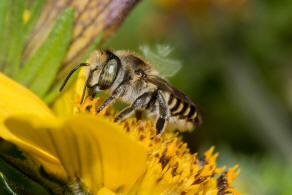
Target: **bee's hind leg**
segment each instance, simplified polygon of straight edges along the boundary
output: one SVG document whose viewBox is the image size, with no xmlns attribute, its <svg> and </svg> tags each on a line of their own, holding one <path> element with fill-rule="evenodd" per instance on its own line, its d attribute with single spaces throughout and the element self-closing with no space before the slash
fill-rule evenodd
<svg viewBox="0 0 292 195">
<path fill-rule="evenodd" d="M 168 117 L 168 112 L 166 111 L 168 111 L 165 100 L 160 90 L 159 92 L 158 90 L 157 94 L 157 98 L 159 109 L 159 114 L 158 118 L 156 122 L 156 126 L 157 134 L 160 134 L 164 129 L 166 125 L 167 121 L 166 121 Z"/>
<path fill-rule="evenodd" d="M 128 107 L 119 114 L 114 120 L 114 122 L 118 122 L 118 121 L 123 119 L 124 117 L 132 112 L 138 108 L 139 108 L 146 104 L 148 99 L 150 99 L 152 94 L 152 92 L 147 92 L 145 93 L 140 96 L 133 102 L 131 106 Z"/>
</svg>

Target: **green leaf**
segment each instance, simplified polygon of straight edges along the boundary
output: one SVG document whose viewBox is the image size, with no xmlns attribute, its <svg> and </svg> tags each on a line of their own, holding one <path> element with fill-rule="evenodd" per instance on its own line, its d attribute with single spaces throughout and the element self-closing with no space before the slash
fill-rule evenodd
<svg viewBox="0 0 292 195">
<path fill-rule="evenodd" d="M 19 69 L 22 53 L 25 38 L 24 38 L 23 34 L 24 26 L 22 18 L 25 7 L 26 0 L 18 1 L 14 0 L 8 1 L 11 5 L 9 10 L 10 12 L 9 14 L 7 28 L 9 33 L 5 35 L 5 39 L 7 39 L 9 43 L 5 43 L 6 49 L 5 47 L 6 51 L 5 53 L 6 57 L 4 71 L 7 75 L 13 77 L 18 70 Z"/>
<path fill-rule="evenodd" d="M 72 33 L 74 20 L 74 10 L 71 8 L 67 8 L 58 18 L 54 27 L 46 40 L 42 45 L 31 58 L 30 58 L 16 77 L 16 80 L 23 84 L 27 86 L 39 96 L 43 97 L 53 82 L 59 67 L 69 44 Z"/>
<path fill-rule="evenodd" d="M 29 194 L 34 195 L 40 194 L 45 195 L 49 195 L 48 191 L 43 188 L 42 186 L 31 179 L 27 176 L 20 172 L 18 169 L 11 165 L 1 158 L 0 159 L 0 171 L 3 175 L 0 179 L 0 193 L 3 194 L 17 194 L 13 192 L 15 191 L 18 194 Z"/>
<path fill-rule="evenodd" d="M 10 4 L 10 2 L 8 1 L 0 1 L 0 44 L 0 68 L 2 69 L 4 64 L 5 58 L 5 52 L 4 52 L 7 46 L 6 42 L 7 40 L 6 35 L 8 31 L 7 27 L 7 16 Z"/>
<path fill-rule="evenodd" d="M 36 0 L 38 1 L 34 1 L 33 3 L 28 10 L 29 10 L 30 14 L 30 17 L 26 24 L 25 23 L 24 30 L 24 34 L 25 38 L 29 38 L 28 37 L 36 22 L 39 18 L 40 12 L 41 14 L 42 8 L 43 6 L 45 1 L 43 0 Z"/>
<path fill-rule="evenodd" d="M 28 1 L 22 1 L 19 3 L 15 0 L 10 0 L 8 1 L 0 1 L 0 63 L 0 67 L 1 71 L 5 66 L 4 72 L 11 76 L 13 76 L 19 71 L 22 54 L 25 42 L 28 38 L 30 33 L 34 26 L 38 18 L 45 0 L 32 1 L 28 6 Z M 24 25 L 23 16 L 24 10 L 28 10 L 30 14 L 29 20 Z"/>
<path fill-rule="evenodd" d="M 49 104 L 53 102 L 58 95 L 60 94 L 59 89 L 61 85 L 63 82 L 63 80 L 59 81 L 58 81 L 46 95 L 43 99 L 44 99 L 45 102 Z M 102 39 L 103 35 L 101 32 L 100 34 L 98 34 L 93 43 L 88 50 L 87 54 L 86 55 L 83 60 L 85 62 L 88 58 L 92 51 L 97 48 L 97 47 L 100 43 Z M 70 80 L 67 85 L 71 85 L 69 84 L 75 79 L 78 74 L 79 73 L 75 73 Z"/>
<path fill-rule="evenodd" d="M 17 194 L 11 189 L 11 188 L 6 181 L 6 179 L 2 172 L 0 172 L 0 194 L 15 195 Z"/>
</svg>

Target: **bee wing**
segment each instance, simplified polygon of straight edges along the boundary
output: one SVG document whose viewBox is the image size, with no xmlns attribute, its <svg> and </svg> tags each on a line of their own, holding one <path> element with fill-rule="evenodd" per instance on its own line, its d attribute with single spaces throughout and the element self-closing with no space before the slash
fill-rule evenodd
<svg viewBox="0 0 292 195">
<path fill-rule="evenodd" d="M 157 46 L 156 44 L 156 52 L 155 52 L 147 45 L 141 46 L 140 49 L 142 52 L 146 60 L 150 62 L 159 73 L 160 76 L 164 78 L 173 76 L 181 69 L 182 65 L 180 61 L 178 60 L 172 59 L 167 56 L 171 53 L 172 49 L 169 45 L 162 45 L 158 44 Z"/>
<path fill-rule="evenodd" d="M 165 80 L 164 79 L 159 77 L 155 75 L 147 75 L 145 79 L 147 81 L 157 86 L 158 88 L 159 89 L 163 91 L 168 92 L 176 97 L 182 101 L 191 105 L 195 106 L 195 105 L 189 97 L 181 91 L 176 88 L 169 83 Z"/>
</svg>

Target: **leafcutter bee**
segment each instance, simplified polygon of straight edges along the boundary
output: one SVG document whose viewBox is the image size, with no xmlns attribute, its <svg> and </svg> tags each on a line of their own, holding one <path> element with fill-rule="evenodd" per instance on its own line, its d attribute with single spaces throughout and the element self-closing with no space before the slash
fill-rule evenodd
<svg viewBox="0 0 292 195">
<path fill-rule="evenodd" d="M 124 102 L 125 102 L 131 105 L 127 107 L 116 116 L 114 120 L 116 122 L 125 118 L 138 109 L 147 110 L 150 116 L 156 116 L 156 121 L 155 126 L 159 134 L 167 127 L 177 128 L 181 130 L 191 130 L 200 120 L 197 107 L 188 96 L 168 83 L 165 79 L 161 78 L 155 68 L 148 62 L 140 56 L 134 53 L 127 51 L 96 50 L 92 54 L 88 63 L 81 63 L 70 72 L 66 78 L 60 89 L 61 92 L 70 77 L 76 70 L 82 66 L 86 66 L 87 78 L 85 82 L 81 103 L 83 102 L 86 90 L 87 89 L 90 96 L 95 97 L 98 92 L 102 90 L 108 91 L 110 95 L 97 110 L 98 113 L 118 98 Z"/>
</svg>

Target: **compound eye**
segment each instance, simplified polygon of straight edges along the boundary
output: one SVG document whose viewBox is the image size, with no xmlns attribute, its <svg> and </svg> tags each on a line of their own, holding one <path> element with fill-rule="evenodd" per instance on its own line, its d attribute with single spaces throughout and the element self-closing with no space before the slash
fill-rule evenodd
<svg viewBox="0 0 292 195">
<path fill-rule="evenodd" d="M 109 60 L 105 66 L 104 67 L 102 71 L 99 79 L 99 83 L 98 84 L 100 89 L 104 90 L 110 88 L 115 80 L 118 72 L 118 64 L 117 60 L 113 58 L 114 59 Z"/>
</svg>

